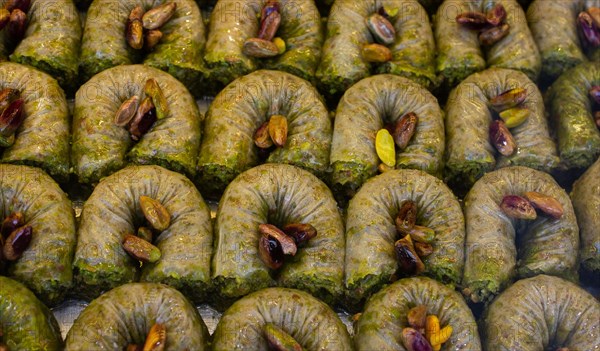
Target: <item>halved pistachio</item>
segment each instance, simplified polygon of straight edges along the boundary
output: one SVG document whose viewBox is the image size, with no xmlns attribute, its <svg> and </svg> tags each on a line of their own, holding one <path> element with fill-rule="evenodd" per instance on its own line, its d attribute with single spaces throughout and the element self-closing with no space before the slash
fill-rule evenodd
<svg viewBox="0 0 600 351">
<path fill-rule="evenodd" d="M 535 210 L 531 203 L 526 199 L 520 196 L 514 195 L 508 195 L 503 197 L 500 207 L 505 214 L 510 217 L 515 219 L 534 220 L 538 217 Z"/>
<path fill-rule="evenodd" d="M 419 331 L 424 330 L 426 323 L 427 311 L 427 307 L 424 305 L 417 305 L 409 310 L 407 317 L 408 323 L 410 327 L 415 329 Z"/>
<path fill-rule="evenodd" d="M 284 147 L 287 141 L 288 131 L 288 126 L 287 117 L 280 115 L 272 115 L 269 120 L 268 125 L 268 132 L 271 139 L 276 146 L 280 147 Z"/>
<path fill-rule="evenodd" d="M 25 118 L 25 114 L 23 112 L 24 100 L 19 98 L 11 103 L 0 115 L 0 136 L 7 137 L 14 135 L 14 134 L 20 126 Z"/>
<path fill-rule="evenodd" d="M 278 327 L 272 323 L 266 323 L 263 329 L 264 335 L 269 347 L 269 350 L 276 351 L 302 351 L 303 349 L 301 345 L 289 334 L 282 329 Z"/>
<path fill-rule="evenodd" d="M 115 114 L 114 121 L 115 125 L 122 127 L 126 126 L 134 117 L 139 106 L 139 97 L 134 95 L 128 99 L 123 102 Z"/>
<path fill-rule="evenodd" d="M 138 50 L 142 48 L 144 43 L 143 29 L 142 18 L 143 14 L 143 10 L 141 6 L 135 6 L 131 11 L 128 17 L 126 32 L 126 39 L 128 44 L 134 49 Z"/>
<path fill-rule="evenodd" d="M 280 5 L 279 0 L 268 0 L 261 10 L 261 20 L 267 18 L 271 13 L 276 12 L 280 12 Z"/>
<path fill-rule="evenodd" d="M 415 274 L 420 274 L 425 270 L 425 266 L 415 251 L 413 243 L 411 237 L 408 235 L 403 238 L 395 242 L 395 248 L 396 256 L 399 262 L 400 270 L 405 273 L 410 275 Z"/>
<path fill-rule="evenodd" d="M 429 244 L 433 242 L 435 238 L 435 231 L 432 229 L 427 227 L 416 225 L 409 231 L 409 234 L 412 240 L 416 242 L 426 243 Z"/>
<path fill-rule="evenodd" d="M 256 146 L 262 149 L 267 149 L 274 145 L 269 134 L 268 128 L 269 122 L 267 121 L 262 124 L 255 132 L 253 138 L 254 142 Z"/>
<path fill-rule="evenodd" d="M 250 38 L 245 41 L 243 47 L 243 53 L 248 56 L 253 57 L 260 58 L 264 58 L 273 57 L 279 55 L 279 49 L 273 42 L 266 40 L 258 38 Z"/>
<path fill-rule="evenodd" d="M 150 97 L 154 106 L 156 110 L 157 119 L 162 119 L 166 117 L 169 113 L 169 109 L 167 100 L 163 92 L 158 83 L 154 78 L 151 78 L 146 81 L 144 88 L 144 91 L 146 95 Z"/>
<path fill-rule="evenodd" d="M 493 26 L 498 26 L 503 23 L 506 18 L 507 14 L 506 10 L 502 4 L 497 4 L 487 14 L 486 18 L 487 22 L 488 23 Z"/>
<path fill-rule="evenodd" d="M 292 238 L 298 247 L 300 247 L 313 238 L 317 236 L 317 230 L 311 224 L 305 223 L 291 223 L 284 226 L 283 231 L 285 234 Z"/>
<path fill-rule="evenodd" d="M 274 225 L 268 224 L 260 224 L 258 230 L 262 235 L 266 235 L 278 241 L 281 247 L 282 251 L 284 255 L 290 255 L 294 256 L 297 251 L 297 246 L 294 240 Z"/>
<path fill-rule="evenodd" d="M 600 28 L 595 22 L 592 16 L 588 13 L 584 11 L 579 14 L 577 20 L 579 31 L 584 41 L 593 48 L 599 46 L 600 46 Z"/>
<path fill-rule="evenodd" d="M 9 11 L 13 11 L 15 9 L 19 9 L 24 12 L 28 11 L 30 7 L 30 0 L 8 0 L 3 7 Z"/>
<path fill-rule="evenodd" d="M 279 28 L 281 21 L 281 16 L 278 11 L 274 11 L 261 20 L 261 25 L 257 37 L 260 39 L 271 41 L 275 36 Z"/>
<path fill-rule="evenodd" d="M 478 12 L 472 11 L 474 12 L 466 12 L 459 14 L 456 18 L 456 22 L 462 26 L 469 29 L 475 30 L 479 30 L 483 29 L 488 26 L 486 13 Z"/>
<path fill-rule="evenodd" d="M 161 255 L 160 249 L 147 241 L 139 237 L 133 235 L 127 234 L 124 238 L 122 245 L 124 250 L 131 256 L 135 259 L 146 263 L 152 263 L 156 262 L 160 259 Z"/>
<path fill-rule="evenodd" d="M 20 91 L 16 89 L 9 88 L 5 88 L 0 91 L 0 111 L 4 111 L 8 106 L 20 97 Z"/>
<path fill-rule="evenodd" d="M 260 258 L 267 267 L 274 270 L 279 268 L 283 265 L 284 257 L 283 251 L 280 242 L 268 235 L 264 234 L 259 238 L 259 245 L 258 249 Z"/>
<path fill-rule="evenodd" d="M 24 225 L 24 216 L 22 212 L 13 212 L 2 221 L 1 227 L 0 231 L 3 238 L 7 238 L 14 230 Z"/>
<path fill-rule="evenodd" d="M 556 198 L 537 192 L 526 192 L 522 195 L 537 209 L 541 211 L 554 219 L 558 219 L 562 217 L 564 210 L 560 202 Z"/>
<path fill-rule="evenodd" d="M 169 227 L 170 223 L 171 216 L 167 209 L 158 201 L 150 197 L 143 195 L 139 197 L 139 201 L 140 207 L 146 219 L 153 228 L 158 231 L 164 231 Z"/>
<path fill-rule="evenodd" d="M 282 38 L 278 37 L 275 37 L 272 42 L 275 44 L 278 49 L 278 54 L 280 54 L 280 55 L 285 53 L 287 48 L 286 49 L 286 44 L 284 40 Z"/>
<path fill-rule="evenodd" d="M 400 150 L 404 150 L 408 145 L 410 141 L 415 134 L 418 122 L 418 116 L 413 112 L 409 112 L 398 119 L 394 126 L 394 130 L 393 135 L 395 143 L 399 148 Z"/>
<path fill-rule="evenodd" d="M 400 207 L 398 214 L 395 220 L 395 223 L 397 231 L 405 235 L 409 234 L 411 230 L 415 227 L 417 216 L 417 205 L 413 200 L 404 201 Z"/>
<path fill-rule="evenodd" d="M 490 99 L 490 103 L 493 109 L 499 112 L 515 107 L 519 105 L 525 101 L 527 97 L 527 89 L 523 88 L 515 88 L 506 91 Z"/>
<path fill-rule="evenodd" d="M 530 115 L 530 109 L 523 107 L 515 107 L 503 111 L 499 113 L 500 118 L 504 121 L 507 128 L 513 128 L 517 127 L 526 121 Z"/>
<path fill-rule="evenodd" d="M 384 63 L 390 61 L 392 58 L 392 53 L 390 49 L 385 46 L 378 44 L 372 43 L 374 44 L 367 44 L 363 46 L 362 51 L 362 56 L 365 61 L 375 63 Z"/>
<path fill-rule="evenodd" d="M 390 167 L 394 167 L 396 163 L 396 156 L 394 142 L 393 138 L 389 132 L 385 129 L 382 129 L 377 132 L 376 136 L 375 145 L 376 152 L 380 160 L 388 166 Z"/>
<path fill-rule="evenodd" d="M 9 21 L 6 28 L 10 39 L 15 40 L 20 40 L 24 37 L 27 26 L 27 16 L 25 12 L 17 8 L 12 11 L 10 15 Z"/>
<path fill-rule="evenodd" d="M 405 347 L 408 351 L 433 351 L 432 347 L 423 335 L 418 331 L 412 328 L 404 328 L 402 332 L 402 336 L 401 338 L 403 343 Z"/>
<path fill-rule="evenodd" d="M 489 135 L 490 141 L 493 146 L 497 149 L 500 154 L 507 157 L 512 155 L 516 152 L 517 146 L 515 140 L 503 121 L 499 120 L 495 120 L 490 124 Z"/>
<path fill-rule="evenodd" d="M 381 44 L 386 45 L 390 45 L 394 43 L 395 39 L 396 32 L 394 26 L 383 16 L 377 13 L 375 13 L 365 19 L 367 27 L 370 31 L 376 41 Z"/>
<path fill-rule="evenodd" d="M 589 94 L 591 98 L 595 103 L 600 105 L 600 86 L 591 86 L 593 87 L 589 90 Z"/>
<path fill-rule="evenodd" d="M 172 16 L 174 15 L 178 5 L 174 2 L 168 2 L 153 8 L 148 11 L 143 15 L 142 20 L 144 28 L 150 30 L 158 29 L 171 19 Z"/>
<path fill-rule="evenodd" d="M 146 33 L 145 38 L 145 46 L 146 50 L 150 51 L 154 49 L 155 46 L 159 43 L 163 36 L 163 34 L 160 30 L 156 29 L 154 30 L 150 30 Z"/>
<path fill-rule="evenodd" d="M 433 247 L 431 244 L 419 242 L 414 242 L 415 251 L 419 257 L 424 258 L 432 254 L 433 252 Z"/>
<path fill-rule="evenodd" d="M 5 260 L 11 261 L 15 261 L 19 259 L 30 244 L 33 234 L 31 225 L 26 225 L 16 229 L 9 235 L 4 244 L 3 249 L 3 255 Z"/>
<path fill-rule="evenodd" d="M 492 27 L 488 29 L 482 31 L 479 35 L 479 40 L 482 45 L 487 46 L 491 46 L 495 44 L 501 40 L 508 35 L 510 31 L 510 26 L 505 23 L 498 26 Z"/>
<path fill-rule="evenodd" d="M 145 97 L 142 101 L 139 106 L 135 116 L 131 122 L 129 129 L 130 134 L 132 139 L 136 141 L 138 140 L 151 129 L 152 125 L 156 122 L 157 118 L 156 113 L 156 109 L 150 97 Z"/>
<path fill-rule="evenodd" d="M 10 19 L 10 11 L 9 11 L 5 8 L 0 8 L 0 30 L 4 29 L 4 28 L 8 23 Z"/>
<path fill-rule="evenodd" d="M 153 233 L 151 229 L 146 227 L 139 227 L 137 232 L 137 236 L 151 243 L 152 243 L 153 239 Z"/>
<path fill-rule="evenodd" d="M 155 323 L 151 328 L 146 338 L 145 343 L 143 347 L 143 351 L 163 351 L 165 348 L 167 336 L 167 331 L 166 326 L 160 323 Z"/>
</svg>

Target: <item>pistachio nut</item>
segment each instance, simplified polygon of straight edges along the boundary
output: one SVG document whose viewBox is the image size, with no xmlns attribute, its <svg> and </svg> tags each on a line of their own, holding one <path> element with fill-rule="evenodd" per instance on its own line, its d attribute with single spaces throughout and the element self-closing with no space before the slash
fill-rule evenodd
<svg viewBox="0 0 600 351">
<path fill-rule="evenodd" d="M 269 120 L 268 125 L 268 132 L 270 137 L 274 144 L 278 147 L 284 147 L 287 141 L 288 131 L 288 126 L 287 117 L 280 115 L 272 115 Z"/>
<path fill-rule="evenodd" d="M 493 109 L 499 112 L 515 107 L 519 105 L 525 101 L 527 97 L 527 90 L 524 88 L 515 88 L 506 91 L 490 99 L 490 103 Z"/>
<path fill-rule="evenodd" d="M 142 18 L 143 27 L 148 30 L 153 30 L 159 28 L 169 21 L 175 13 L 178 5 L 174 2 L 168 2 L 161 5 L 155 7 L 151 9 L 144 14 Z"/>
<path fill-rule="evenodd" d="M 420 331 L 425 329 L 427 312 L 427 307 L 424 305 L 417 305 L 409 310 L 407 317 L 408 323 L 410 327 L 416 329 L 414 330 Z"/>
<path fill-rule="evenodd" d="M 30 7 L 30 0 L 9 0 L 5 2 L 4 8 L 11 12 L 15 9 L 18 9 L 24 12 L 28 12 L 28 11 Z"/>
<path fill-rule="evenodd" d="M 2 221 L 1 227 L 0 231 L 3 238 L 7 238 L 14 230 L 24 225 L 24 216 L 22 212 L 13 212 Z"/>
<path fill-rule="evenodd" d="M 123 102 L 116 112 L 115 114 L 114 121 L 115 125 L 122 127 L 128 125 L 135 115 L 137 110 L 139 106 L 139 97 L 134 95 Z"/>
<path fill-rule="evenodd" d="M 124 250 L 131 256 L 135 259 L 142 262 L 147 263 L 152 263 L 156 262 L 160 259 L 161 255 L 160 249 L 147 241 L 139 237 L 133 235 L 127 234 L 124 238 L 122 245 Z"/>
<path fill-rule="evenodd" d="M 399 148 L 400 150 L 404 150 L 408 145 L 410 141 L 415 134 L 418 122 L 418 116 L 413 112 L 409 112 L 398 119 L 394 126 L 393 136 L 395 143 Z"/>
<path fill-rule="evenodd" d="M 294 256 L 297 251 L 297 246 L 294 239 L 285 234 L 285 233 L 275 226 L 270 224 L 260 224 L 258 229 L 260 234 L 265 235 L 279 242 L 281 248 L 284 255 L 289 255 Z"/>
<path fill-rule="evenodd" d="M 514 195 L 508 195 L 503 197 L 500 207 L 505 214 L 510 217 L 515 219 L 534 220 L 538 217 L 535 210 L 531 203 L 526 199 L 520 196 Z"/>
<path fill-rule="evenodd" d="M 561 218 L 564 212 L 563 206 L 561 204 L 556 198 L 537 192 L 526 192 L 522 195 L 533 205 L 533 207 L 539 210 L 545 214 L 555 219 Z"/>
<path fill-rule="evenodd" d="M 8 106 L 20 97 L 20 91 L 16 89 L 9 88 L 5 88 L 0 91 L 0 111 L 4 111 Z"/>
<path fill-rule="evenodd" d="M 267 18 L 271 13 L 276 12 L 280 13 L 280 5 L 279 0 L 268 0 L 261 10 L 261 20 Z"/>
<path fill-rule="evenodd" d="M 170 224 L 171 216 L 167 209 L 158 201 L 150 197 L 143 195 L 139 197 L 139 204 L 144 216 L 151 226 L 153 228 L 158 231 L 163 231 L 167 229 Z"/>
<path fill-rule="evenodd" d="M 487 14 L 486 19 L 487 23 L 491 25 L 492 26 L 498 26 L 504 22 L 506 18 L 507 14 L 506 10 L 502 4 L 496 4 Z"/>
<path fill-rule="evenodd" d="M 401 335 L 402 342 L 407 350 L 408 351 L 433 351 L 432 347 L 423 335 L 418 331 L 412 328 L 404 328 L 402 332 L 402 337 Z"/>
<path fill-rule="evenodd" d="M 15 261 L 19 259 L 30 244 L 33 234 L 31 225 L 25 225 L 14 230 L 8 237 L 5 241 L 3 248 L 3 256 L 5 260 L 11 261 Z"/>
<path fill-rule="evenodd" d="M 501 40 L 509 34 L 510 30 L 510 26 L 506 23 L 482 31 L 479 35 L 479 40 L 482 45 L 487 46 L 491 46 L 495 44 Z"/>
<path fill-rule="evenodd" d="M 457 23 L 466 28 L 473 30 L 482 30 L 488 26 L 487 17 L 485 13 L 473 11 L 471 12 L 465 12 L 457 15 L 456 20 Z"/>
<path fill-rule="evenodd" d="M 399 11 L 398 7 L 394 7 L 390 5 L 387 4 L 380 7 L 379 6 L 378 12 L 379 14 L 389 20 L 393 19 L 398 15 Z"/>
<path fill-rule="evenodd" d="M 273 42 L 266 40 L 258 38 L 250 38 L 245 41 L 243 47 L 243 53 L 248 56 L 253 57 L 260 58 L 264 58 L 273 57 L 279 55 L 279 49 Z"/>
<path fill-rule="evenodd" d="M 311 239 L 317 236 L 317 231 L 315 227 L 310 224 L 306 223 L 292 223 L 284 226 L 283 231 L 286 235 L 292 238 L 297 246 L 300 247 L 302 246 Z"/>
<path fill-rule="evenodd" d="M 19 98 L 11 103 L 0 115 L 0 136 L 8 137 L 14 134 L 20 126 L 25 118 L 23 111 L 24 100 Z"/>
<path fill-rule="evenodd" d="M 600 7 L 591 7 L 587 9 L 587 13 L 591 16 L 596 26 L 600 27 Z"/>
<path fill-rule="evenodd" d="M 263 149 L 267 149 L 274 145 L 269 134 L 268 128 L 269 122 L 264 122 L 255 132 L 253 138 L 255 144 L 258 148 Z"/>
<path fill-rule="evenodd" d="M 27 14 L 18 8 L 11 11 L 9 21 L 6 27 L 9 37 L 10 38 L 17 41 L 22 39 L 24 37 L 27 26 Z"/>
<path fill-rule="evenodd" d="M 591 86 L 593 87 L 589 90 L 589 94 L 591 98 L 595 103 L 600 105 L 600 86 Z"/>
<path fill-rule="evenodd" d="M 400 207 L 398 214 L 395 220 L 396 230 L 404 235 L 409 234 L 411 230 L 415 227 L 417 216 L 417 205 L 413 200 L 404 201 Z"/>
<path fill-rule="evenodd" d="M 415 274 L 420 274 L 425 270 L 425 266 L 415 251 L 413 243 L 411 237 L 408 235 L 403 238 L 395 242 L 395 250 L 396 256 L 399 262 L 399 267 L 402 272 L 410 275 Z"/>
<path fill-rule="evenodd" d="M 530 109 L 523 107 L 515 107 L 503 111 L 499 113 L 500 118 L 504 121 L 506 128 L 514 128 L 519 126 L 527 120 L 530 115 Z"/>
<path fill-rule="evenodd" d="M 362 49 L 362 56 L 365 61 L 375 63 L 384 63 L 390 61 L 392 58 L 392 53 L 390 49 L 380 44 L 365 44 Z"/>
<path fill-rule="evenodd" d="M 497 149 L 500 154 L 507 157 L 512 155 L 516 152 L 517 146 L 515 140 L 503 121 L 499 120 L 495 120 L 490 124 L 489 135 L 490 141 L 493 146 Z"/>
<path fill-rule="evenodd" d="M 268 349 L 274 351 L 302 351 L 303 349 L 301 345 L 289 334 L 282 329 L 278 327 L 272 323 L 268 323 L 264 326 L 263 330 L 265 338 L 268 344 Z"/>
<path fill-rule="evenodd" d="M 165 348 L 167 336 L 167 331 L 166 326 L 160 323 L 155 323 L 150 329 L 147 336 L 142 351 L 163 351 Z"/>
<path fill-rule="evenodd" d="M 582 37 L 587 44 L 593 48 L 600 46 L 600 28 L 595 22 L 592 16 L 588 13 L 584 11 L 579 14 L 577 20 L 579 31 Z"/>
<path fill-rule="evenodd" d="M 261 20 L 261 24 L 258 33 L 257 38 L 265 40 L 272 41 L 276 34 L 280 26 L 281 22 L 281 16 L 279 12 L 274 11 Z"/>
<path fill-rule="evenodd" d="M 258 249 L 260 258 L 267 267 L 274 270 L 279 268 L 283 265 L 284 257 L 283 251 L 280 242 L 274 238 L 268 235 L 262 234 L 259 240 L 259 245 Z"/>
<path fill-rule="evenodd" d="M 409 231 L 409 234 L 412 240 L 416 242 L 426 243 L 428 244 L 432 243 L 435 238 L 435 231 L 432 229 L 427 227 L 416 225 Z"/>
<path fill-rule="evenodd" d="M 8 23 L 10 19 L 10 11 L 9 11 L 5 8 L 0 8 L 0 30 L 4 29 L 4 28 Z"/>
<path fill-rule="evenodd" d="M 151 229 L 147 227 L 139 227 L 137 232 L 137 236 L 148 242 L 152 243 L 153 239 L 153 233 Z"/>
<path fill-rule="evenodd" d="M 135 115 L 129 127 L 129 131 L 132 139 L 136 142 L 138 140 L 149 131 L 157 119 L 156 113 L 156 109 L 150 97 L 145 97 L 142 101 L 139 106 Z"/>
<path fill-rule="evenodd" d="M 383 16 L 377 13 L 375 13 L 366 18 L 366 24 L 368 29 L 369 29 L 375 40 L 377 42 L 384 45 L 390 45 L 394 43 L 395 39 L 396 32 L 394 26 Z"/>
<path fill-rule="evenodd" d="M 144 42 L 146 50 L 151 51 L 153 50 L 155 46 L 159 43 L 163 36 L 163 34 L 160 30 L 156 29 L 154 30 L 150 30 L 146 33 Z"/>
<path fill-rule="evenodd" d="M 163 92 L 158 83 L 154 78 L 151 78 L 146 81 L 144 88 L 144 91 L 146 95 L 150 97 L 154 106 L 156 110 L 157 119 L 162 119 L 166 117 L 169 113 L 169 109 L 167 100 Z"/>
<path fill-rule="evenodd" d="M 430 243 L 416 242 L 415 240 L 414 244 L 415 250 L 418 256 L 422 258 L 424 258 L 432 254 L 433 252 L 433 247 Z"/>
<path fill-rule="evenodd" d="M 277 46 L 278 50 L 278 54 L 280 54 L 280 55 L 285 53 L 287 49 L 285 41 L 281 38 L 279 37 L 277 37 L 273 39 L 273 43 Z"/>
<path fill-rule="evenodd" d="M 389 132 L 385 129 L 382 129 L 377 132 L 376 136 L 375 145 L 376 152 L 380 160 L 385 164 L 390 167 L 394 167 L 396 163 L 396 156 L 394 142 L 393 138 Z"/>
<path fill-rule="evenodd" d="M 143 346 L 141 345 L 133 344 L 129 344 L 126 349 L 126 351 L 143 351 Z"/>
<path fill-rule="evenodd" d="M 143 27 L 142 22 L 143 10 L 141 6 L 137 6 L 133 8 L 129 15 L 126 30 L 126 40 L 130 47 L 137 50 L 142 49 L 144 44 Z"/>
</svg>

